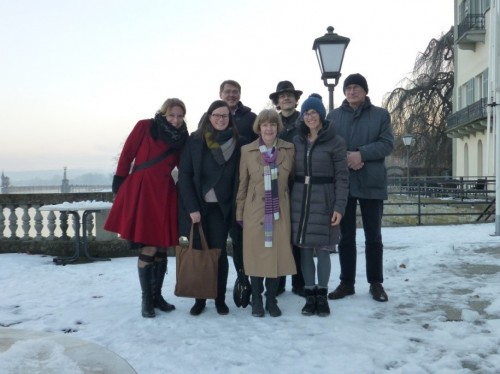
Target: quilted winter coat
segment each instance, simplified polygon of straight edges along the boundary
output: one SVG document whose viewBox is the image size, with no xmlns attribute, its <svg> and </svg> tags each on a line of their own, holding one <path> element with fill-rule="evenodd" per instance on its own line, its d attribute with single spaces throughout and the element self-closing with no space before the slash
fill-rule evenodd
<svg viewBox="0 0 500 374">
<path fill-rule="evenodd" d="M 169 149 L 169 145 L 161 140 L 155 140 L 151 135 L 150 131 L 153 121 L 149 119 L 139 121 L 126 140 L 117 165 L 116 175 L 126 178 L 117 193 L 104 228 L 109 231 L 119 233 L 122 238 L 151 246 L 165 247 L 178 245 L 179 239 L 177 220 L 177 190 L 171 174 L 173 169 L 178 165 L 180 156 L 178 151 L 173 152 L 165 159 L 151 166 L 129 174 L 133 162 L 138 165 L 157 157 Z"/>
<path fill-rule="evenodd" d="M 278 154 L 276 162 L 278 169 L 278 189 L 280 216 L 279 220 L 273 222 L 273 239 L 271 248 L 265 248 L 264 243 L 264 166 L 259 148 L 259 139 L 241 148 L 240 175 L 239 187 L 236 199 L 236 221 L 243 221 L 243 258 L 245 274 L 251 276 L 275 278 L 280 276 L 296 274 L 296 268 L 291 246 L 289 179 L 291 175 L 294 163 L 294 148 L 291 143 L 278 139 L 277 144 Z"/>
<path fill-rule="evenodd" d="M 346 149 L 344 140 L 336 134 L 333 126 L 326 126 L 321 129 L 316 140 L 308 151 L 307 136 L 309 129 L 302 123 L 300 127 L 300 133 L 293 138 L 296 151 L 295 162 L 295 179 L 292 191 L 292 219 L 293 243 L 297 245 L 314 248 L 326 246 L 330 247 L 338 243 L 340 234 L 339 225 L 331 226 L 331 220 L 334 210 L 344 215 L 348 194 L 348 180 L 349 176 L 346 159 Z"/>
</svg>

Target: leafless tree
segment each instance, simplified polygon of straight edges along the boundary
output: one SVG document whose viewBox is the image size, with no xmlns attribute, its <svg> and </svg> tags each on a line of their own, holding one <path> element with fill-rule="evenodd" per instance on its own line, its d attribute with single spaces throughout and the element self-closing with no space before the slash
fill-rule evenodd
<svg viewBox="0 0 500 374">
<path fill-rule="evenodd" d="M 395 145 L 394 156 L 404 157 L 406 153 L 402 138 L 405 133 L 410 133 L 415 137 L 410 153 L 411 165 L 419 166 L 420 174 L 431 175 L 437 175 L 443 171 L 451 169 L 452 155 L 452 142 L 445 132 L 447 127 L 446 118 L 452 113 L 452 94 L 454 83 L 453 44 L 453 27 L 447 33 L 442 35 L 439 39 L 432 39 L 424 52 L 418 54 L 411 76 L 401 81 L 402 86 L 387 94 L 384 98 L 384 105 L 391 114 L 394 129 Z"/>
</svg>

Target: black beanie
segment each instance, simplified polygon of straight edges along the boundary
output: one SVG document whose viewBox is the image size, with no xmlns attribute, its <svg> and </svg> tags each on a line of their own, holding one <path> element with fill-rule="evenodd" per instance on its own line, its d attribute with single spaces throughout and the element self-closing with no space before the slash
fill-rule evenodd
<svg viewBox="0 0 500 374">
<path fill-rule="evenodd" d="M 367 94 L 368 92 L 368 87 L 367 80 L 361 74 L 358 73 L 349 75 L 344 81 L 343 88 L 344 95 L 345 93 L 346 88 L 350 85 L 354 84 L 358 85 L 362 87 Z"/>
</svg>

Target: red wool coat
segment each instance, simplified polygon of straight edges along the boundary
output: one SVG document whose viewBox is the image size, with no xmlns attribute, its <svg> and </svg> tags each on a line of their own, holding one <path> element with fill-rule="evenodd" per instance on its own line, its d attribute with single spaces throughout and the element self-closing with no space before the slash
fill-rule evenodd
<svg viewBox="0 0 500 374">
<path fill-rule="evenodd" d="M 154 140 L 149 133 L 153 120 L 141 120 L 136 125 L 126 140 L 117 165 L 116 175 L 126 177 L 117 194 L 103 229 L 120 234 L 122 238 L 151 246 L 164 247 L 177 245 L 179 241 L 177 218 L 177 190 L 171 174 L 173 169 L 178 165 L 180 156 L 178 151 L 172 153 L 165 159 L 144 169 L 129 174 L 133 162 L 138 165 L 157 157 L 168 149 L 169 145 L 161 140 Z"/>
</svg>

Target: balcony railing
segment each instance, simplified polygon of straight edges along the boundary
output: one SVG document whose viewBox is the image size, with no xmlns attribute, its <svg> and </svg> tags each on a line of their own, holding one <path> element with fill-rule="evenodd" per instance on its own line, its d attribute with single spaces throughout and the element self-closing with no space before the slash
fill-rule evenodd
<svg viewBox="0 0 500 374">
<path fill-rule="evenodd" d="M 484 122 L 487 118 L 487 98 L 483 98 L 478 101 L 468 106 L 467 107 L 452 114 L 447 119 L 447 133 L 452 136 L 461 135 L 472 134 L 480 130 L 484 130 L 486 126 Z"/>
<path fill-rule="evenodd" d="M 485 30 L 485 18 L 484 14 L 467 14 L 464 18 L 458 25 L 458 37 L 459 39 L 463 37 L 466 32 L 480 30 Z"/>
<path fill-rule="evenodd" d="M 485 18 L 484 14 L 467 14 L 464 18 L 458 25 L 457 36 L 457 43 L 462 47 L 468 44 L 474 44 L 478 42 L 484 42 L 486 30 L 485 29 Z M 465 47 L 465 49 L 470 49 L 469 47 Z"/>
</svg>

